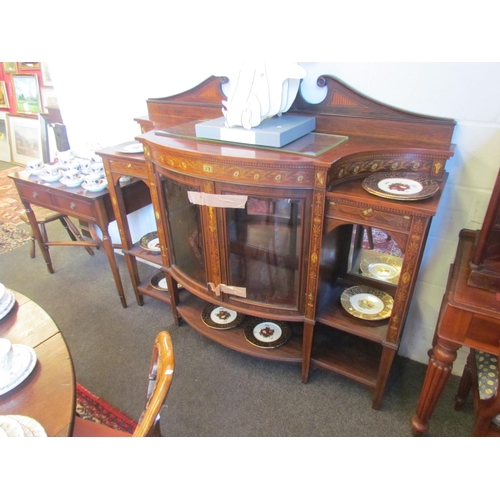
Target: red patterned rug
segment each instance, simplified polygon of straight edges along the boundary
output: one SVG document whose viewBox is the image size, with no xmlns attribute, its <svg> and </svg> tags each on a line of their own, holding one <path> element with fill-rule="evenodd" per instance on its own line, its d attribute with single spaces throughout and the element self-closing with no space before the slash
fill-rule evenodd
<svg viewBox="0 0 500 500">
<path fill-rule="evenodd" d="M 137 425 L 137 423 L 104 400 L 96 396 L 79 384 L 77 382 L 76 407 L 76 412 L 78 416 L 85 419 L 94 421 L 112 428 L 131 433 L 133 433 Z"/>
<path fill-rule="evenodd" d="M 19 198 L 18 193 L 13 181 L 8 178 L 8 174 L 24 169 L 26 167 L 18 166 L 13 166 L 15 167 L 0 171 L 0 222 L 9 223 L 15 225 L 21 224 L 23 222 L 19 216 L 24 210 L 24 208 Z"/>
</svg>

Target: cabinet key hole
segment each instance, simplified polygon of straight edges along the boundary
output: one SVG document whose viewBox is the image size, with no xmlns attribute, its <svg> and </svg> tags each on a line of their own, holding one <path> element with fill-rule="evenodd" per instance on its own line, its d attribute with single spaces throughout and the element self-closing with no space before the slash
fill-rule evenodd
<svg viewBox="0 0 500 500">
<path fill-rule="evenodd" d="M 75 203 L 71 202 L 73 203 L 70 203 L 70 208 L 73 210 L 77 209 L 76 208 L 76 207 Z"/>
<path fill-rule="evenodd" d="M 37 192 L 33 192 L 33 198 L 36 198 L 34 199 L 38 198 L 38 193 Z"/>
</svg>

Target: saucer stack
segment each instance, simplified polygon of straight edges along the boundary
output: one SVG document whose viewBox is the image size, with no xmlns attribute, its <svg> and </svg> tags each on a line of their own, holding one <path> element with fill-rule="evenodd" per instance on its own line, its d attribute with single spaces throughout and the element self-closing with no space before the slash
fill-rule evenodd
<svg viewBox="0 0 500 500">
<path fill-rule="evenodd" d="M 10 290 L 6 288 L 3 284 L 0 283 L 0 320 L 6 316 L 12 309 L 16 301 L 14 293 Z"/>
</svg>

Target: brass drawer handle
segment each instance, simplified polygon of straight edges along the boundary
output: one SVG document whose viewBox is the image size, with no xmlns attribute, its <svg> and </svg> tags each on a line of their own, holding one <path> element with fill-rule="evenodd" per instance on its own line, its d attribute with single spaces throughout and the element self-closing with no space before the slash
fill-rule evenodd
<svg viewBox="0 0 500 500">
<path fill-rule="evenodd" d="M 36 199 L 38 198 L 38 193 L 37 192 L 33 192 L 33 198 Z"/>
<path fill-rule="evenodd" d="M 70 208 L 73 210 L 77 209 L 76 208 L 76 204 L 72 202 L 70 204 Z"/>
</svg>

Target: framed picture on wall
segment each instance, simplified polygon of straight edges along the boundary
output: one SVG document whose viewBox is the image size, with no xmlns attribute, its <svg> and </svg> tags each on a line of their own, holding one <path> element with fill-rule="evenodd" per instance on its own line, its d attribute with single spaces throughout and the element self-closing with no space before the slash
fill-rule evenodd
<svg viewBox="0 0 500 500">
<path fill-rule="evenodd" d="M 3 62 L 3 65 L 5 73 L 16 73 L 17 71 L 17 63 L 15 62 Z"/>
<path fill-rule="evenodd" d="M 40 62 L 20 62 L 19 65 L 19 69 L 22 70 L 39 70 L 40 68 Z"/>
<path fill-rule="evenodd" d="M 48 108 L 59 109 L 59 105 L 57 99 L 54 88 L 45 88 L 41 87 L 41 96 L 43 111 L 44 113 L 48 113 Z"/>
<path fill-rule="evenodd" d="M 53 87 L 53 83 L 51 75 L 49 66 L 47 62 L 41 62 L 42 85 L 46 87 Z"/>
<path fill-rule="evenodd" d="M 42 111 L 40 100 L 40 94 L 37 75 L 35 74 L 13 74 L 12 77 L 17 112 L 22 113 L 36 114 Z"/>
<path fill-rule="evenodd" d="M 11 156 L 9 139 L 7 117 L 7 113 L 0 113 L 0 161 L 11 162 Z"/>
<path fill-rule="evenodd" d="M 29 161 L 42 158 L 40 126 L 39 120 L 37 116 L 30 117 L 8 114 L 8 133 L 10 138 L 11 154 L 11 162 L 21 165 L 26 165 Z"/>
<path fill-rule="evenodd" d="M 0 108 L 10 108 L 10 106 L 7 92 L 6 85 L 4 81 L 0 81 Z"/>
</svg>

